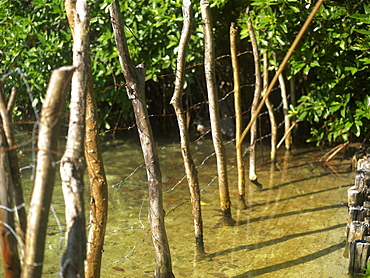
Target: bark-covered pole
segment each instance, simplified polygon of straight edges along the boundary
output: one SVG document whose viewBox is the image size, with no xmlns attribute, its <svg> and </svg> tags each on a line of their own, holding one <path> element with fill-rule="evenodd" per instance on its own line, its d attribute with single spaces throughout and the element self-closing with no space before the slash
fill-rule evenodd
<svg viewBox="0 0 370 278">
<path fill-rule="evenodd" d="M 239 66 L 237 54 L 237 39 L 238 29 L 232 21 L 230 29 L 230 44 L 231 58 L 233 70 L 234 88 L 234 99 L 236 130 L 236 153 L 237 165 L 238 181 L 239 209 L 245 209 L 247 208 L 245 200 L 245 171 L 243 155 L 242 150 L 242 145 L 239 143 L 242 130 L 242 115 L 241 96 L 240 89 L 239 70 Z"/>
<path fill-rule="evenodd" d="M 289 114 L 288 115 L 289 106 L 285 81 L 282 73 L 280 73 L 278 77 L 278 79 L 280 87 L 281 94 L 283 106 L 284 123 L 285 133 L 284 131 L 285 142 L 285 146 L 286 150 L 290 150 L 291 148 L 291 143 L 292 139 L 290 130 L 291 126 Z M 273 57 L 275 61 L 277 61 L 276 52 L 273 52 Z"/>
<path fill-rule="evenodd" d="M 276 157 L 277 131 L 277 126 L 274 113 L 274 109 L 273 106 L 267 97 L 266 102 L 266 108 L 267 106 L 270 121 L 271 131 L 271 147 L 270 154 L 271 162 L 273 165 L 276 161 Z M 266 49 L 263 53 L 263 86 L 262 97 L 265 94 L 268 86 L 269 75 L 268 70 L 268 54 Z"/>
<path fill-rule="evenodd" d="M 27 217 L 26 213 L 22 187 L 19 166 L 19 162 L 17 152 L 15 146 L 14 131 L 12 121 L 12 111 L 14 107 L 17 93 L 15 87 L 12 88 L 10 97 L 8 103 L 6 103 L 6 100 L 2 85 L 0 83 L 0 112 L 3 124 L 5 134 L 9 149 L 8 153 L 9 159 L 11 176 L 13 187 L 13 196 L 19 223 L 20 231 L 21 234 L 19 235 L 22 241 L 22 244 L 24 244 L 24 238 L 26 233 L 27 221 Z"/>
<path fill-rule="evenodd" d="M 260 65 L 259 52 L 256 39 L 254 33 L 252 23 L 250 18 L 248 18 L 247 24 L 250 36 L 253 53 L 254 60 L 255 74 L 255 87 L 254 96 L 252 104 L 251 113 L 252 116 L 256 114 L 257 109 L 261 94 L 261 80 Z M 258 183 L 255 164 L 256 164 L 256 150 L 257 129 L 257 125 L 256 121 L 251 125 L 250 136 L 250 157 L 249 174 L 249 178 L 253 183 Z"/>
<path fill-rule="evenodd" d="M 109 7 L 112 25 L 114 32 L 120 62 L 126 82 L 127 95 L 131 99 L 133 107 L 140 140 L 147 172 L 149 195 L 149 218 L 156 257 L 156 264 L 155 277 L 160 278 L 173 278 L 172 265 L 169 246 L 164 223 L 164 217 L 162 189 L 162 181 L 158 158 L 153 137 L 146 106 L 145 93 L 145 70 L 143 64 L 134 68 L 130 57 L 124 32 L 124 26 L 120 10 L 118 1 L 114 1 Z"/>
<path fill-rule="evenodd" d="M 20 260 L 18 254 L 18 250 L 15 232 L 13 201 L 13 189 L 9 157 L 9 149 L 5 134 L 1 117 L 0 118 L 0 248 L 3 268 L 4 270 L 4 276 L 7 278 L 16 278 L 20 277 L 21 269 Z"/>
<path fill-rule="evenodd" d="M 281 72 L 278 79 L 281 90 L 281 93 L 283 105 L 284 122 L 285 132 L 284 134 L 285 138 L 285 146 L 286 150 L 290 150 L 291 148 L 292 139 L 291 134 L 291 126 L 290 119 L 288 111 L 289 109 L 289 105 L 285 81 L 283 76 Z"/>
<path fill-rule="evenodd" d="M 196 255 L 200 256 L 204 253 L 203 230 L 203 226 L 200 201 L 200 193 L 198 175 L 191 153 L 189 141 L 189 138 L 182 98 L 185 72 L 186 52 L 191 32 L 192 16 L 192 7 L 191 0 L 183 0 L 183 9 L 184 23 L 181 35 L 178 52 L 175 87 L 173 96 L 170 103 L 173 105 L 177 119 L 179 128 L 181 149 L 191 197 L 192 208 L 192 212 L 194 220 L 194 227 L 196 243 Z"/>
<path fill-rule="evenodd" d="M 233 222 L 231 214 L 231 204 L 229 195 L 226 158 L 225 148 L 223 144 L 220 123 L 220 118 L 218 98 L 218 94 L 215 76 L 215 57 L 213 33 L 212 27 L 211 14 L 209 5 L 209 1 L 201 0 L 200 3 L 203 23 L 203 27 L 205 46 L 204 63 L 209 105 L 210 116 L 212 137 L 214 147 L 216 155 L 218 176 L 219 190 L 222 215 L 225 223 L 232 224 Z"/>
<path fill-rule="evenodd" d="M 84 186 L 83 178 L 85 166 L 84 149 L 85 127 L 85 113 L 86 93 L 88 89 L 89 80 L 88 75 L 90 69 L 88 37 L 89 31 L 89 16 L 87 4 L 85 0 L 77 0 L 75 14 L 74 22 L 73 65 L 77 68 L 72 78 L 69 126 L 65 152 L 61 160 L 60 172 L 61 176 L 63 193 L 65 201 L 66 232 L 67 244 L 65 252 L 60 263 L 61 265 L 60 276 L 65 277 L 84 277 L 84 264 L 86 256 L 86 239 L 85 216 L 83 192 Z"/>
<path fill-rule="evenodd" d="M 42 108 L 39 126 L 40 126 L 35 180 L 28 217 L 28 226 L 26 236 L 25 249 L 23 263 L 22 278 L 34 278 L 41 277 L 43 263 L 46 231 L 50 206 L 52 197 L 56 170 L 56 156 L 60 130 L 60 126 L 59 122 L 63 112 L 64 103 L 65 97 L 69 82 L 75 68 L 70 66 L 68 67 L 63 67 L 53 71 L 50 80 L 46 96 Z"/>
<path fill-rule="evenodd" d="M 100 277 L 101 260 L 102 258 L 108 211 L 108 187 L 105 172 L 100 144 L 98 121 L 98 109 L 94 95 L 92 78 L 91 67 L 87 67 L 88 83 L 86 97 L 86 110 L 85 121 L 86 129 L 84 146 L 86 163 L 90 182 L 90 213 L 89 230 L 87 242 L 87 250 L 85 266 L 85 277 L 96 278 Z M 72 34 L 74 33 L 74 16 L 76 8 L 76 2 L 73 0 L 65 0 L 65 6 L 68 20 Z M 89 56 L 89 43 L 87 43 L 88 50 L 86 54 L 88 60 L 90 60 Z"/>
<path fill-rule="evenodd" d="M 104 240 L 106 229 L 108 213 L 108 186 L 103 161 L 99 135 L 98 116 L 98 111 L 96 102 L 93 91 L 92 77 L 90 73 L 89 80 L 88 90 L 86 98 L 86 109 L 85 122 L 86 126 L 85 141 L 85 156 L 90 185 L 90 216 L 89 225 L 90 229 L 88 234 L 87 245 L 87 251 L 85 269 L 85 278 L 96 278 L 100 277 L 101 263 L 102 256 L 103 254 Z"/>
</svg>

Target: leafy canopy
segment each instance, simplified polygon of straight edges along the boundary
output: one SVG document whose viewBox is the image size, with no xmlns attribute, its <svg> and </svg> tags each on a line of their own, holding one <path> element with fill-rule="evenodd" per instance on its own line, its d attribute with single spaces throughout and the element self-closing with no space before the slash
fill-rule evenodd
<svg viewBox="0 0 370 278">
<path fill-rule="evenodd" d="M 327 0 L 322 6 L 293 56 L 285 73 L 286 79 L 303 80 L 299 85 L 304 88 L 297 106 L 291 106 L 290 114 L 298 119 L 311 123 L 311 141 L 319 143 L 324 141 L 349 140 L 355 137 L 367 137 L 370 130 L 369 121 L 369 98 L 370 8 L 366 1 L 333 1 Z M 0 69 L 2 76 L 18 67 L 25 74 L 33 96 L 32 103 L 26 92 L 24 81 L 14 72 L 4 82 L 7 92 L 12 85 L 18 88 L 20 98 L 15 113 L 21 118 L 32 115 L 32 107 L 38 107 L 43 100 L 51 70 L 61 66 L 71 64 L 71 36 L 64 9 L 63 1 L 55 0 L 48 1 L 34 0 L 30 1 L 0 0 Z M 134 64 L 145 63 L 147 70 L 147 87 L 153 95 L 153 102 L 148 102 L 149 108 L 157 108 L 159 99 L 163 98 L 162 103 L 167 103 L 168 95 L 172 94 L 171 83 L 174 79 L 157 77 L 174 72 L 182 24 L 181 0 L 164 1 L 160 0 L 142 1 L 127 0 L 120 3 L 126 26 L 126 35 Z M 216 50 L 228 51 L 229 34 L 228 29 L 232 20 L 236 19 L 241 29 L 241 39 L 246 39 L 248 35 L 246 21 L 249 16 L 253 23 L 260 49 L 268 51 L 272 69 L 279 64 L 313 7 L 315 1 L 307 0 L 219 0 L 211 2 L 215 32 Z M 127 120 L 132 117 L 131 106 L 122 86 L 115 86 L 124 82 L 119 64 L 107 7 L 111 1 L 105 0 L 91 3 L 91 55 L 95 89 L 103 126 L 109 129 L 120 117 Z M 203 62 L 203 34 L 198 1 L 194 1 L 194 24 L 187 59 L 189 65 Z M 194 82 L 200 78 L 195 75 L 203 74 L 192 69 L 187 71 L 187 82 Z M 244 9 L 250 4 L 249 15 L 245 14 Z M 272 52 L 276 53 L 277 60 L 273 60 Z"/>
<path fill-rule="evenodd" d="M 370 7 L 363 1 L 325 1 L 292 57 L 288 68 L 285 73 L 288 79 L 292 78 L 305 80 L 304 85 L 304 93 L 298 101 L 298 107 L 291 106 L 290 113 L 298 119 L 312 123 L 311 138 L 307 141 L 320 143 L 325 141 L 334 142 L 339 139 L 346 141 L 353 137 L 367 137 L 370 130 L 369 121 L 370 117 L 369 110 L 369 68 L 370 32 L 369 28 L 370 20 Z M 249 15 L 252 19 L 259 43 L 260 49 L 277 53 L 278 61 L 271 61 L 274 66 L 281 61 L 313 7 L 313 1 L 288 0 L 256 0 L 251 3 L 252 7 Z M 240 21 L 243 29 L 241 33 L 242 38 L 247 37 L 246 14 Z"/>
</svg>

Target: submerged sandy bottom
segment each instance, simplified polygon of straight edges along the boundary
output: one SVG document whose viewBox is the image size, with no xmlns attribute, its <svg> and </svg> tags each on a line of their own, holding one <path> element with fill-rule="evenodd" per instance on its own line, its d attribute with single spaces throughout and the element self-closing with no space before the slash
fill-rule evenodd
<svg viewBox="0 0 370 278">
<path fill-rule="evenodd" d="M 339 156 L 327 165 L 317 163 L 325 153 L 316 149 L 297 149 L 288 154 L 283 152 L 279 153 L 277 167 L 273 172 L 267 159 L 268 151 L 258 150 L 259 159 L 257 168 L 258 180 L 262 185 L 262 189 L 247 181 L 247 210 L 238 210 L 237 177 L 232 143 L 228 147 L 228 173 L 230 194 L 232 202 L 232 215 L 236 222 L 236 226 L 224 226 L 220 221 L 219 199 L 217 178 L 212 182 L 216 175 L 215 157 L 211 156 L 205 161 L 203 160 L 212 153 L 211 142 L 207 141 L 202 146 L 192 146 L 196 165 L 205 164 L 198 168 L 200 185 L 202 189 L 202 209 L 204 225 L 204 241 L 207 254 L 204 259 L 196 261 L 194 257 L 195 251 L 195 243 L 188 186 L 185 179 L 178 184 L 184 175 L 183 165 L 180 151 L 177 145 L 165 145 L 158 148 L 161 164 L 164 186 L 164 205 L 166 213 L 166 228 L 172 256 L 173 272 L 176 277 L 315 277 L 336 278 L 347 277 L 347 259 L 343 258 L 347 213 L 347 190 L 354 182 L 354 175 L 348 171 L 349 160 L 341 160 Z M 155 260 L 149 224 L 147 220 L 147 194 L 146 173 L 144 167 L 138 167 L 143 163 L 141 149 L 136 145 L 117 141 L 114 145 L 105 146 L 104 156 L 109 184 L 109 217 L 102 264 L 101 277 L 154 277 Z M 64 205 L 60 188 L 56 185 L 53 207 L 62 226 L 58 226 L 54 216 L 50 216 L 43 277 L 56 277 L 62 252 L 60 246 L 64 246 L 63 235 L 59 228 L 64 228 L 63 221 Z"/>
<path fill-rule="evenodd" d="M 237 224 L 233 227 L 221 225 L 220 216 L 217 179 L 209 185 L 216 172 L 214 156 L 208 159 L 204 166 L 198 169 L 202 192 L 205 245 L 207 256 L 201 261 L 195 261 L 193 225 L 187 185 L 185 181 L 165 194 L 166 226 L 172 255 L 173 271 L 176 277 L 336 277 L 347 277 L 347 259 L 343 258 L 345 239 L 347 190 L 353 182 L 353 175 L 348 170 L 349 160 L 339 161 L 339 158 L 331 162 L 327 166 L 317 163 L 324 153 L 313 149 L 300 149 L 287 154 L 281 153 L 276 171 L 271 171 L 269 163 L 261 158 L 257 172 L 262 188 L 258 188 L 248 181 L 248 210 L 237 210 L 237 177 L 235 165 L 232 155 L 233 151 L 229 148 L 229 183 L 231 198 L 233 203 L 232 212 Z M 138 220 L 139 207 L 146 195 L 145 172 L 142 180 L 133 178 L 129 181 L 123 183 L 120 188 L 111 191 L 113 201 L 111 206 L 110 225 L 108 231 L 118 231 L 107 235 L 102 274 L 103 277 L 152 277 L 154 273 L 154 256 L 147 218 L 145 202 L 141 216 L 145 230 L 124 230 L 130 227 L 142 227 Z M 166 191 L 174 187 L 183 176 L 181 156 L 178 151 L 171 150 L 171 145 L 161 150 L 162 166 Z M 197 160 L 198 165 L 207 155 L 203 147 L 193 151 L 202 158 Z M 268 152 L 259 151 L 259 155 L 268 156 Z"/>
</svg>

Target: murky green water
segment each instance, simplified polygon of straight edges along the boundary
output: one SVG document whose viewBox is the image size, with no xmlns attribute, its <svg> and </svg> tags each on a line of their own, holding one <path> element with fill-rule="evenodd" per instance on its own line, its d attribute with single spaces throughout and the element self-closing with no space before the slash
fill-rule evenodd
<svg viewBox="0 0 370 278">
<path fill-rule="evenodd" d="M 288 155 L 279 152 L 278 165 L 274 173 L 270 169 L 268 149 L 257 148 L 259 157 L 257 172 L 259 181 L 262 185 L 262 190 L 247 182 L 249 210 L 237 211 L 237 177 L 232 143 L 227 146 L 229 171 L 228 171 L 231 199 L 233 203 L 232 214 L 238 225 L 231 227 L 224 226 L 220 223 L 219 198 L 217 188 L 216 169 L 215 158 L 211 155 L 198 170 L 202 192 L 205 245 L 208 256 L 197 263 L 194 259 L 194 246 L 193 223 L 186 179 L 179 183 L 184 176 L 183 164 L 178 144 L 164 144 L 158 146 L 164 185 L 164 206 L 167 214 L 166 227 L 170 245 L 173 265 L 173 271 L 176 277 L 329 277 L 337 278 L 346 277 L 348 260 L 342 257 L 344 246 L 347 211 L 347 190 L 354 181 L 353 173 L 348 172 L 349 161 L 337 158 L 326 167 L 317 163 L 324 153 L 315 149 L 295 149 Z M 107 175 L 110 187 L 109 192 L 110 201 L 108 223 L 102 266 L 102 277 L 152 277 L 154 273 L 154 254 L 147 216 L 147 187 L 145 166 L 140 166 L 143 162 L 140 146 L 132 142 L 114 141 L 104 145 L 104 155 Z M 63 236 L 52 212 L 50 216 L 44 270 L 44 277 L 55 277 L 58 270 L 59 260 L 62 254 L 59 248 Z M 192 145 L 193 155 L 198 166 L 212 153 L 211 141 L 207 141 L 202 145 Z M 64 210 L 61 189 L 57 185 L 53 201 L 53 207 L 63 228 L 63 214 Z"/>
</svg>

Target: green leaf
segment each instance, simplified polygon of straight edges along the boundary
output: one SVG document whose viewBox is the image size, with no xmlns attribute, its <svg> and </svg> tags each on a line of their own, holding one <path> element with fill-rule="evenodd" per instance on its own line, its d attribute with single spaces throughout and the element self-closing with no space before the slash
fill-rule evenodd
<svg viewBox="0 0 370 278">
<path fill-rule="evenodd" d="M 312 61 L 310 64 L 311 69 L 313 67 L 320 67 L 320 65 L 318 61 Z"/>
<path fill-rule="evenodd" d="M 364 6 L 364 10 L 366 14 L 370 14 L 370 10 L 369 6 L 364 3 L 363 6 Z"/>
<path fill-rule="evenodd" d="M 291 5 L 289 5 L 289 8 L 293 10 L 295 13 L 299 13 L 300 11 L 300 10 L 297 6 Z"/>
<path fill-rule="evenodd" d="M 356 74 L 358 70 L 358 68 L 354 67 L 345 67 L 345 71 L 346 70 L 350 71 L 352 75 Z"/>
<path fill-rule="evenodd" d="M 370 35 L 370 30 L 360 29 L 354 29 L 354 31 L 358 32 L 358 33 L 366 35 Z"/>
<path fill-rule="evenodd" d="M 329 108 L 330 113 L 332 113 L 332 114 L 339 110 L 342 106 L 340 105 L 334 105 L 330 107 Z"/>
</svg>

